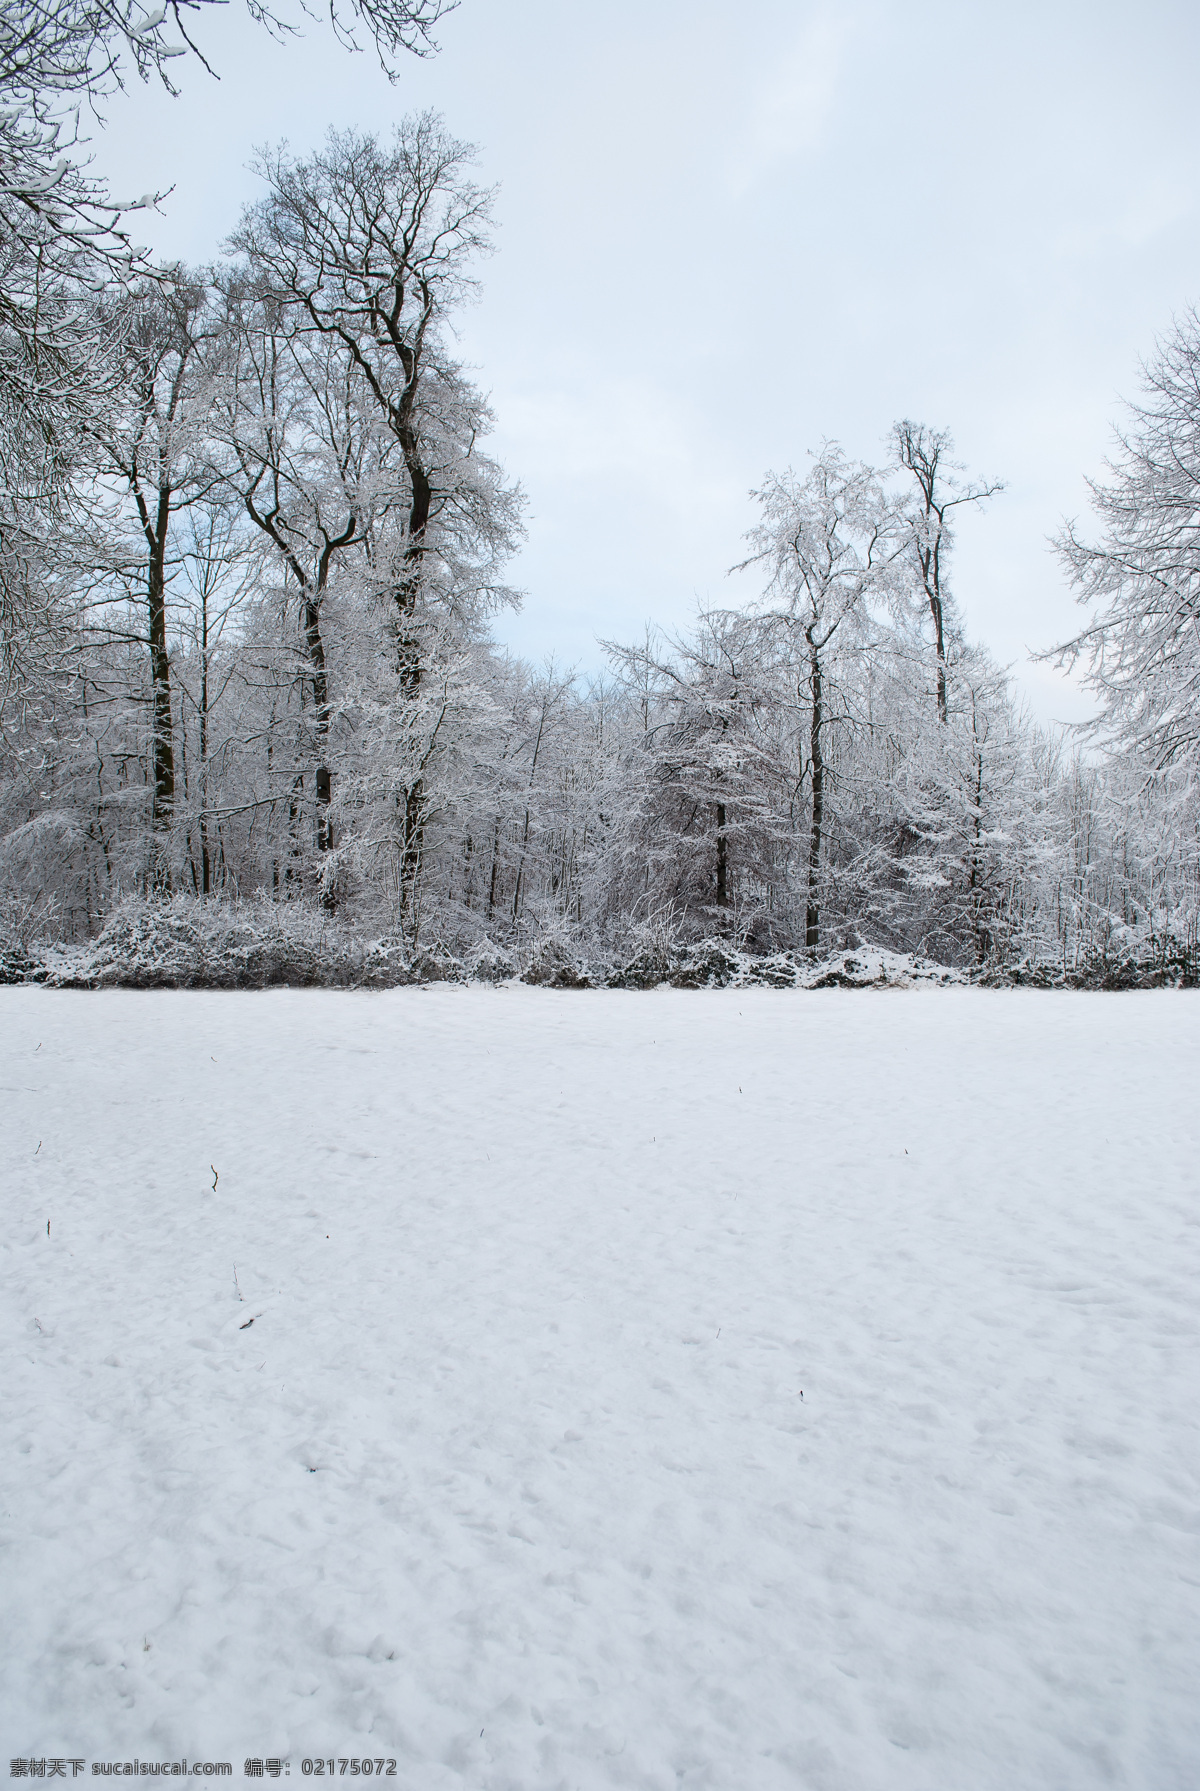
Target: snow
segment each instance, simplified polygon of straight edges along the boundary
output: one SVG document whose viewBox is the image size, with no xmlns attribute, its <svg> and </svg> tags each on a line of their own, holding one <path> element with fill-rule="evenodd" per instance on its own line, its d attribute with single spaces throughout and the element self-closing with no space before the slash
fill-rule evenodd
<svg viewBox="0 0 1200 1791">
<path fill-rule="evenodd" d="M 1185 994 L 1060 994 L 971 990 L 574 992 L 441 986 L 380 992 L 97 993 L 0 988 L 4 1299 L 0 1735 L 6 1755 L 233 1760 L 259 1755 L 394 1757 L 404 1791 L 710 1788 L 714 1791 L 1072 1791 L 1108 1785 L 1170 1791 L 1200 1783 L 1196 1093 L 1200 1003 Z"/>
</svg>

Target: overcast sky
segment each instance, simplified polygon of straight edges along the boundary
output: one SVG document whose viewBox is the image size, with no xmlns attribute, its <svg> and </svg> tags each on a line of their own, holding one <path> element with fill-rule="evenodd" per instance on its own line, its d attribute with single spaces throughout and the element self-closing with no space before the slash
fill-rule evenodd
<svg viewBox="0 0 1200 1791">
<path fill-rule="evenodd" d="M 1064 516 L 1086 512 L 1085 474 L 1099 474 L 1123 396 L 1136 396 L 1139 362 L 1180 309 L 1199 298 L 1200 9 L 1186 0 L 1052 0 L 999 7 L 962 0 L 738 0 L 468 0 L 440 27 L 441 55 L 407 63 L 392 87 L 367 55 L 348 56 L 321 24 L 278 48 L 234 1 L 198 28 L 220 82 L 185 64 L 179 100 L 140 88 L 113 102 L 95 159 L 118 193 L 175 187 L 143 235 L 160 254 L 208 261 L 258 185 L 248 166 L 254 146 L 287 138 L 297 153 L 318 146 L 330 124 L 386 131 L 402 112 L 435 107 L 455 134 L 479 143 L 483 178 L 500 184 L 498 253 L 485 265 L 482 301 L 463 318 L 462 345 L 499 417 L 491 447 L 529 495 L 529 540 L 513 571 L 526 603 L 497 633 L 523 655 L 597 667 L 596 636 L 632 637 L 647 619 L 681 626 L 700 604 L 730 602 L 751 588 L 724 576 L 755 513 L 749 488 L 834 437 L 854 456 L 879 460 L 890 422 L 903 415 L 951 430 L 970 469 L 1006 481 L 1007 491 L 962 528 L 952 578 L 969 631 L 1013 667 L 1035 713 L 1048 720 L 1085 714 L 1087 700 L 1026 654 L 1072 631 L 1079 615 L 1045 542 Z"/>
</svg>

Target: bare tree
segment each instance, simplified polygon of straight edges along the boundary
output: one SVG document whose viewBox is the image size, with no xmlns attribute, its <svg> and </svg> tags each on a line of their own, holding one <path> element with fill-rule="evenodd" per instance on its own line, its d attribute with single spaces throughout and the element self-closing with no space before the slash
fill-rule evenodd
<svg viewBox="0 0 1200 1791">
<path fill-rule="evenodd" d="M 181 615 L 182 666 L 175 675 L 180 694 L 180 734 L 184 752 L 184 776 L 188 779 L 186 710 L 194 715 L 195 734 L 191 757 L 190 792 L 185 788 L 187 808 L 187 846 L 195 892 L 206 897 L 214 892 L 225 855 L 217 793 L 221 782 L 219 764 L 227 758 L 226 743 L 214 738 L 214 723 L 223 712 L 227 692 L 242 672 L 236 645 L 237 627 L 261 573 L 261 554 L 255 555 L 235 510 L 223 492 L 187 510 L 177 556 L 181 577 L 176 602 Z M 194 820 L 199 850 L 198 867 L 191 830 Z"/>
<path fill-rule="evenodd" d="M 946 566 L 953 540 L 952 513 L 966 504 L 978 504 L 1005 489 L 1000 481 L 963 484 L 956 476 L 964 470 L 953 458 L 953 441 L 947 431 L 934 430 L 906 419 L 894 424 L 891 438 L 897 466 L 913 475 L 919 494 L 908 516 L 912 561 L 933 622 L 936 663 L 937 715 L 944 726 L 948 721 L 946 638 L 950 600 Z"/>
<path fill-rule="evenodd" d="M 375 512 L 398 496 L 377 453 L 377 435 L 363 411 L 353 370 L 324 337 L 313 339 L 299 327 L 294 312 L 233 275 L 220 281 L 228 366 L 219 385 L 213 420 L 223 481 L 235 493 L 252 525 L 272 547 L 298 605 L 312 700 L 313 783 L 316 808 L 315 843 L 319 858 L 333 849 L 331 731 L 334 712 L 322 615 L 331 580 L 340 561 L 366 543 Z M 326 905 L 333 902 L 333 890 L 324 884 Z"/>
<path fill-rule="evenodd" d="M 0 0 L 0 477 L 0 656 L 10 677 L 22 655 L 23 637 L 50 620 L 43 583 L 31 573 L 43 539 L 70 502 L 70 483 L 79 439 L 101 416 L 106 399 L 120 382 L 120 338 L 112 331 L 129 313 L 102 301 L 102 294 L 152 272 L 132 237 L 129 214 L 157 201 L 154 193 L 127 202 L 113 198 L 81 161 L 80 108 L 88 107 L 96 118 L 130 75 L 157 80 L 175 94 L 171 71 L 177 59 L 193 55 L 209 67 L 191 35 L 195 19 L 218 0 L 171 0 L 158 7 L 121 0 Z M 431 30 L 457 0 L 329 0 L 329 17 L 341 42 L 358 50 L 356 31 L 365 30 L 392 79 L 402 52 L 425 55 L 435 47 Z M 265 0 L 246 0 L 251 17 L 278 36 L 296 28 Z"/>
<path fill-rule="evenodd" d="M 294 319 L 301 333 L 330 344 L 344 360 L 348 376 L 372 406 L 377 423 L 399 455 L 408 486 L 403 510 L 389 506 L 388 525 L 371 538 L 373 572 L 391 607 L 396 670 L 403 695 L 416 704 L 424 674 L 418 612 L 441 571 L 461 597 L 465 560 L 487 568 L 510 551 L 518 526 L 519 494 L 504 488 L 493 465 L 477 451 L 477 438 L 490 421 L 486 408 L 445 354 L 442 329 L 451 310 L 475 290 L 469 263 L 488 248 L 492 194 L 471 179 L 472 147 L 450 137 L 435 114 L 403 120 L 387 145 L 369 133 L 331 132 L 324 152 L 296 163 L 282 149 L 264 158 L 260 168 L 270 186 L 267 197 L 248 211 L 231 241 L 259 289 Z M 425 786 L 418 776 L 406 791 L 403 824 L 404 882 L 411 887 L 420 866 Z M 473 597 L 485 607 L 509 594 L 475 571 Z"/>
<path fill-rule="evenodd" d="M 1065 526 L 1055 545 L 1082 603 L 1103 606 L 1083 630 L 1047 655 L 1070 667 L 1081 663 L 1102 707 L 1092 729 L 1114 745 L 1133 750 L 1158 770 L 1178 762 L 1193 766 L 1200 760 L 1200 312 L 1192 308 L 1180 318 L 1143 371 L 1144 400 L 1132 408 L 1132 425 L 1120 435 L 1109 482 L 1091 484 L 1093 506 L 1103 530 L 1099 543 L 1088 542 L 1073 523 Z"/>
<path fill-rule="evenodd" d="M 108 420 L 93 429 L 104 484 L 117 483 L 142 543 L 144 590 L 151 696 L 152 881 L 164 888 L 170 887 L 171 870 L 168 847 L 175 803 L 176 773 L 167 612 L 169 584 L 174 570 L 172 530 L 177 514 L 205 496 L 215 482 L 207 463 L 204 438 L 209 398 L 202 351 L 210 320 L 204 282 L 176 267 L 167 283 L 142 285 L 132 297 L 133 320 L 125 332 L 125 385 Z M 126 583 L 129 574 L 118 571 L 118 583 Z"/>
<path fill-rule="evenodd" d="M 902 518 L 887 499 L 872 468 L 847 460 L 837 444 L 826 444 L 804 482 L 792 472 L 770 476 L 756 495 L 763 510 L 762 520 L 747 536 L 756 551 L 736 569 L 762 563 L 768 570 L 766 601 L 775 623 L 802 637 L 809 713 L 808 766 L 811 791 L 805 934 L 807 947 L 820 943 L 820 883 L 825 820 L 828 712 L 827 657 L 836 640 L 862 642 L 874 605 L 896 599 L 896 563 L 905 545 Z"/>
<path fill-rule="evenodd" d="M 96 315 L 88 297 L 111 279 L 123 280 L 139 265 L 125 215 L 155 201 L 154 193 L 126 203 L 113 200 L 78 160 L 80 105 L 98 117 L 131 73 L 144 81 L 156 77 L 172 95 L 177 91 L 171 73 L 176 59 L 192 54 L 209 67 L 189 32 L 197 16 L 222 0 L 171 0 L 157 7 L 118 0 L 4 0 L 0 7 L 0 419 L 19 448 L 49 431 L 56 452 L 70 407 L 95 391 Z M 356 27 L 365 27 L 389 76 L 395 77 L 397 56 L 406 51 L 424 56 L 434 48 L 432 28 L 458 0 L 329 0 L 329 18 L 342 43 L 357 51 Z M 296 29 L 268 0 L 247 0 L 250 16 L 277 36 Z"/>
</svg>

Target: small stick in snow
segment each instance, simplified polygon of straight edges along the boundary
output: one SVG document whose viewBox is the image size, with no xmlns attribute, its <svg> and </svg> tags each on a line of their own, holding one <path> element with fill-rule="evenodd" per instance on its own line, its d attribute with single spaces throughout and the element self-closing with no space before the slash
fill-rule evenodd
<svg viewBox="0 0 1200 1791">
<path fill-rule="evenodd" d="M 210 1168 L 213 1174 L 213 1178 L 212 1191 L 216 1191 L 217 1185 L 219 1178 L 218 1173 L 215 1169 L 215 1166 L 210 1163 Z"/>
<path fill-rule="evenodd" d="M 42 1146 L 43 1141 L 39 1140 L 38 1148 L 35 1151 L 35 1156 L 39 1153 Z"/>
</svg>

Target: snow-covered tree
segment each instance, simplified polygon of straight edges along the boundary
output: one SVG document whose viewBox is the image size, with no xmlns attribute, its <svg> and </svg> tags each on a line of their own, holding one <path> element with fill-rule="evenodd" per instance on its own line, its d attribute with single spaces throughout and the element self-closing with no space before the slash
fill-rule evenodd
<svg viewBox="0 0 1200 1791">
<path fill-rule="evenodd" d="M 848 460 L 836 444 L 827 444 L 802 482 L 793 472 L 770 476 L 757 494 L 763 517 L 747 537 L 755 551 L 743 565 L 762 564 L 769 575 L 763 613 L 794 639 L 803 664 L 808 710 L 808 755 L 805 769 L 810 791 L 805 942 L 814 948 L 820 942 L 820 888 L 824 848 L 830 731 L 835 715 L 831 675 L 838 660 L 866 646 L 877 611 L 894 603 L 899 586 L 897 567 L 906 539 L 901 513 L 884 492 L 875 469 Z"/>
<path fill-rule="evenodd" d="M 400 122 L 388 144 L 365 132 L 330 133 L 325 150 L 299 163 L 280 150 L 262 161 L 269 194 L 246 213 L 231 246 L 243 257 L 248 279 L 312 353 L 335 357 L 353 400 L 372 414 L 375 464 L 390 468 L 395 496 L 377 510 L 367 545 L 371 581 L 388 614 L 398 690 L 418 713 L 426 671 L 446 648 L 445 615 L 471 631 L 497 603 L 513 600 L 499 574 L 519 532 L 520 496 L 477 445 L 491 422 L 487 407 L 445 349 L 448 317 L 475 288 L 471 264 L 488 247 L 491 196 L 470 177 L 471 147 L 450 137 L 437 116 L 426 114 Z M 423 751 L 408 752 L 412 774 L 404 791 L 401 852 L 402 886 L 411 892 L 421 868 L 428 803 L 427 762 Z M 424 618 L 432 609 L 440 618 L 430 632 Z"/>
<path fill-rule="evenodd" d="M 30 641 L 50 629 L 55 616 L 39 566 L 43 541 L 69 511 L 77 447 L 82 435 L 103 417 L 109 395 L 120 385 L 121 325 L 131 314 L 110 298 L 152 271 L 134 240 L 138 211 L 157 201 L 154 192 L 129 200 L 114 198 L 88 170 L 79 124 L 83 109 L 102 120 L 107 105 L 130 77 L 159 80 L 171 94 L 180 58 L 207 63 L 192 34 L 207 8 L 221 0 L 174 0 L 162 7 L 136 0 L 0 0 L 0 480 L 0 659 L 10 678 L 29 657 Z M 390 76 L 404 51 L 424 55 L 433 48 L 432 27 L 456 0 L 330 0 L 329 17 L 340 40 L 357 48 L 356 31 L 365 30 Z M 251 17 L 278 36 L 296 27 L 266 0 L 246 0 Z"/>
<path fill-rule="evenodd" d="M 1108 481 L 1091 483 L 1093 506 L 1102 529 L 1099 541 L 1089 541 L 1074 523 L 1065 528 L 1057 547 L 1082 603 L 1094 606 L 1088 625 L 1056 651 L 1061 663 L 1084 666 L 1085 680 L 1101 702 L 1094 730 L 1109 744 L 1133 751 L 1155 769 L 1182 762 L 1200 768 L 1200 314 L 1193 308 L 1178 320 L 1144 370 L 1143 395 L 1119 438 Z"/>
<path fill-rule="evenodd" d="M 947 670 L 948 635 L 958 627 L 948 578 L 948 562 L 953 543 L 954 512 L 966 505 L 979 505 L 1003 489 L 1001 482 L 963 482 L 959 476 L 964 470 L 953 458 L 953 441 L 949 433 L 904 419 L 893 425 L 891 441 L 896 469 L 909 473 L 917 488 L 915 498 L 907 508 L 908 543 L 915 588 L 923 596 L 933 628 L 937 709 L 943 725 L 949 721 Z"/>
</svg>

